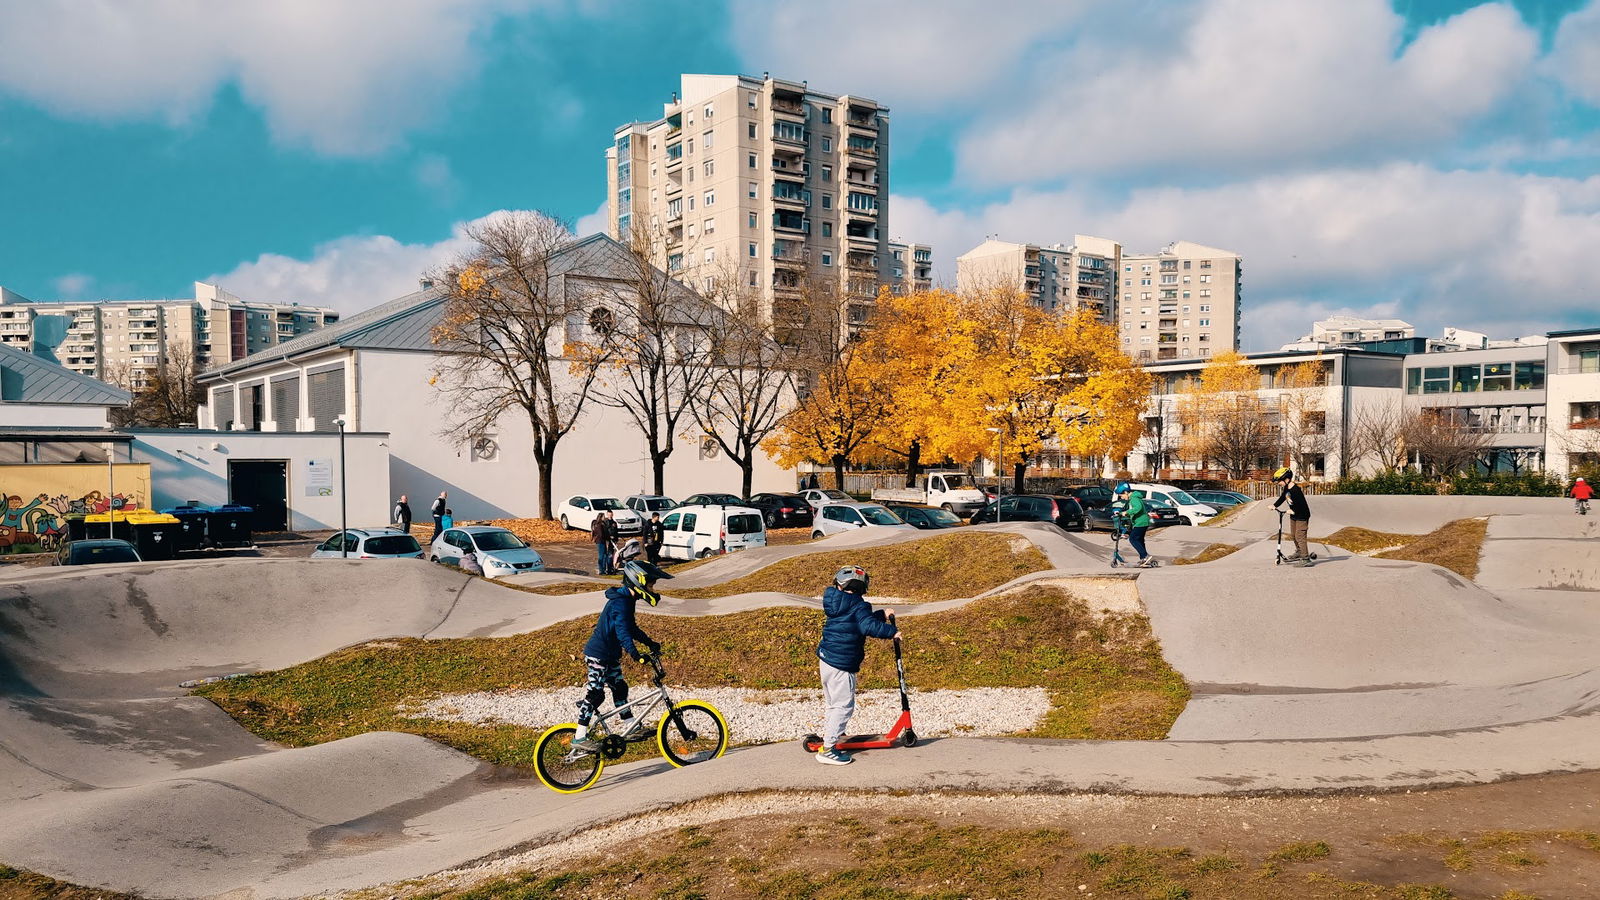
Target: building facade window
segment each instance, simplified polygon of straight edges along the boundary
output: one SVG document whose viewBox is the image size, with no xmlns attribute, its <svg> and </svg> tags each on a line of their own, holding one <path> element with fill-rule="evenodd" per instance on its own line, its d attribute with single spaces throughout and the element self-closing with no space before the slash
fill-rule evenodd
<svg viewBox="0 0 1600 900">
<path fill-rule="evenodd" d="M 832 267 L 832 254 L 824 250 L 820 255 L 822 265 L 826 267 Z"/>
</svg>

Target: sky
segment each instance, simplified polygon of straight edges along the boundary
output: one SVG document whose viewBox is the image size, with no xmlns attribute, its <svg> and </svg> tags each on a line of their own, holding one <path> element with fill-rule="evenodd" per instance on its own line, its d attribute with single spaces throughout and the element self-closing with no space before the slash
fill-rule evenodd
<svg viewBox="0 0 1600 900">
<path fill-rule="evenodd" d="M 956 257 L 988 237 L 1047 245 L 1091 233 L 1144 253 L 1181 238 L 1242 254 L 1244 350 L 1274 349 L 1332 313 L 1405 318 L 1433 335 L 1449 324 L 1505 337 L 1600 324 L 1600 296 L 1591 277 L 1600 248 L 1600 0 L 1013 0 L 626 2 L 610 0 L 280 0 L 263 4 L 170 0 L 0 0 L 0 285 L 35 300 L 192 297 L 192 281 L 213 281 L 245 299 L 301 302 L 354 312 L 415 289 L 419 273 L 462 249 L 462 226 L 503 209 L 536 209 L 570 221 L 582 235 L 604 229 L 604 153 L 618 124 L 657 118 L 682 72 L 773 74 L 824 90 L 870 97 L 891 107 L 890 235 L 935 245 L 935 277 L 953 284 Z"/>
</svg>

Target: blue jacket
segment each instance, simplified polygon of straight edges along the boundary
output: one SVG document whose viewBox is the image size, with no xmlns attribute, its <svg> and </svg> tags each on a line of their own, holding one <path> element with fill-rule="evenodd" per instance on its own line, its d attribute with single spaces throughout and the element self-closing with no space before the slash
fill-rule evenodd
<svg viewBox="0 0 1600 900">
<path fill-rule="evenodd" d="M 619 663 L 624 651 L 637 657 L 635 641 L 652 648 L 660 646 L 638 627 L 635 618 L 636 599 L 623 587 L 614 587 L 605 591 L 606 601 L 596 626 L 584 649 L 584 655 L 608 663 Z"/>
<path fill-rule="evenodd" d="M 848 593 L 832 585 L 823 594 L 823 609 L 827 616 L 817 654 L 820 659 L 836 669 L 848 672 L 858 672 L 864 657 L 865 637 L 892 638 L 897 632 L 896 626 L 887 621 L 882 611 L 875 611 L 861 595 Z"/>
</svg>

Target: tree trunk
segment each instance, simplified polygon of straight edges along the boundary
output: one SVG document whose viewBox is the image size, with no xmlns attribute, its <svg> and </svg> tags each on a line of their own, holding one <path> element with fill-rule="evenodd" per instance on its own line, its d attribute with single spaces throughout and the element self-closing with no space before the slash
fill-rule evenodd
<svg viewBox="0 0 1600 900">
<path fill-rule="evenodd" d="M 1025 492 L 1024 484 L 1027 465 L 1026 461 L 1020 461 L 1014 464 L 1014 478 L 1013 493 L 1017 494 L 1021 494 Z"/>
<path fill-rule="evenodd" d="M 832 464 L 836 479 L 836 486 L 838 490 L 844 491 L 844 473 L 845 457 L 840 454 L 835 454 L 832 458 Z"/>
<path fill-rule="evenodd" d="M 913 489 L 916 485 L 916 479 L 921 469 L 920 455 L 921 451 L 920 442 L 914 440 L 909 446 L 906 459 L 905 482 L 905 487 Z"/>
<path fill-rule="evenodd" d="M 742 490 L 741 496 L 747 498 L 751 496 L 753 483 L 753 472 L 754 452 L 750 452 L 739 461 L 742 478 L 741 482 Z"/>
<path fill-rule="evenodd" d="M 547 521 L 553 519 L 553 506 L 552 502 L 553 494 L 552 478 L 553 474 L 553 453 L 535 453 L 539 484 L 539 516 Z"/>
<path fill-rule="evenodd" d="M 672 451 L 666 450 L 664 451 L 652 451 L 651 458 L 653 485 L 654 493 L 659 496 L 665 496 L 664 485 L 664 473 L 666 462 Z"/>
</svg>

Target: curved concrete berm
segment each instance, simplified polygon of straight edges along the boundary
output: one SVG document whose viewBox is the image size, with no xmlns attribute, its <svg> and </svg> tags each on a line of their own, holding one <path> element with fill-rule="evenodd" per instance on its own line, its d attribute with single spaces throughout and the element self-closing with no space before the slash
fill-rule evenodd
<svg viewBox="0 0 1600 900">
<path fill-rule="evenodd" d="M 563 797 L 422 738 L 383 732 L 293 751 L 258 742 L 208 702 L 184 695 L 186 679 L 289 665 L 359 642 L 393 636 L 489 636 L 523 632 L 597 610 L 596 594 L 548 597 L 516 591 L 420 562 L 241 560 L 45 570 L 0 579 L 0 861 L 78 883 L 163 897 L 292 897 L 416 877 L 523 845 L 551 840 L 603 821 L 719 793 L 769 789 L 1092 790 L 1189 794 L 1391 788 L 1490 781 L 1518 775 L 1600 768 L 1600 681 L 1589 653 L 1600 634 L 1593 559 L 1575 545 L 1594 534 L 1555 505 L 1528 505 L 1523 515 L 1491 520 L 1482 587 L 1430 566 L 1335 555 L 1310 570 L 1273 567 L 1271 535 L 1253 520 L 1230 529 L 1186 529 L 1159 542 L 1188 548 L 1217 539 L 1248 543 L 1240 552 L 1208 565 L 1143 571 L 1138 585 L 1169 660 L 1195 684 L 1196 698 L 1168 741 L 1133 743 L 949 739 L 864 756 L 845 769 L 812 765 L 794 744 L 736 749 L 721 760 L 677 771 L 652 762 L 617 767 L 585 794 Z M 1062 534 L 1047 525 L 1003 525 L 1042 548 L 1056 569 L 1013 582 L 1108 573 L 1104 538 Z M 797 547 L 777 547 L 708 564 L 682 582 L 713 583 L 790 555 L 920 537 L 851 535 Z M 1409 497 L 1390 523 L 1379 498 L 1362 498 L 1356 523 L 1388 531 L 1422 531 L 1479 507 L 1431 509 Z M 817 605 L 813 597 L 761 594 L 663 604 L 664 614 L 703 615 L 776 604 Z M 1343 505 L 1316 498 L 1318 513 Z"/>
</svg>

